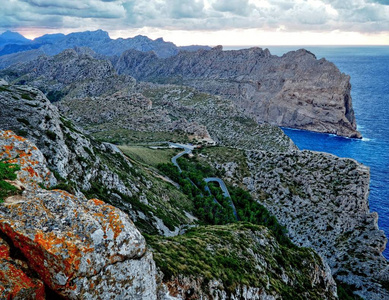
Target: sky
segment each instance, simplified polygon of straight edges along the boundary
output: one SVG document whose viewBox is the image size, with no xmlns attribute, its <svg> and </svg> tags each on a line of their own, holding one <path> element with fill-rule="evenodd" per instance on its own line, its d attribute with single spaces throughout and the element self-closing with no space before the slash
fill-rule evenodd
<svg viewBox="0 0 389 300">
<path fill-rule="evenodd" d="M 200 44 L 207 45 L 351 45 L 389 45 L 389 0 L 215 0 L 0 0 L 0 32 L 7 30 L 17 31 L 29 38 L 34 38 L 47 33 L 67 33 L 79 31 L 102 29 L 109 32 L 111 38 L 126 38 L 141 34 L 154 39 L 161 37 L 178 45 Z"/>
</svg>

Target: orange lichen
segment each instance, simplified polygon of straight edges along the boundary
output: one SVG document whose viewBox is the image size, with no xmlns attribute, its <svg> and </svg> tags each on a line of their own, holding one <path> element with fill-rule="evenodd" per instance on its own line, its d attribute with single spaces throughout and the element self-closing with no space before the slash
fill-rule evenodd
<svg viewBox="0 0 389 300">
<path fill-rule="evenodd" d="M 34 177 L 35 175 L 37 178 L 38 174 L 37 173 L 32 167 L 29 166 L 24 168 L 21 170 L 27 171 L 29 173 L 30 177 Z"/>
<path fill-rule="evenodd" d="M 35 280 L 34 281 L 29 277 L 20 269 L 10 263 L 6 263 L 6 272 L 0 269 L 0 277 L 4 279 L 6 277 L 10 288 L 8 292 L 7 300 L 8 299 L 20 298 L 20 292 L 23 290 L 28 290 L 30 294 L 35 298 L 33 299 L 41 300 L 45 299 L 45 291 L 43 283 L 41 281 Z"/>
<path fill-rule="evenodd" d="M 4 244 L 0 244 L 0 259 L 3 258 L 8 258 L 10 253 L 9 252 L 9 248 L 8 246 Z"/>
<path fill-rule="evenodd" d="M 91 201 L 96 205 L 102 205 L 106 204 L 102 201 L 98 199 L 97 199 L 93 198 L 95 199 L 90 199 L 90 201 Z"/>
</svg>

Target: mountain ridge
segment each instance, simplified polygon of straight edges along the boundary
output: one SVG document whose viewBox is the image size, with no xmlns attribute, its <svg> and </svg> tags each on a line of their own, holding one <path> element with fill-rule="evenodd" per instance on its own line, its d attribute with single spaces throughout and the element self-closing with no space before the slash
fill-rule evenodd
<svg viewBox="0 0 389 300">
<path fill-rule="evenodd" d="M 190 51 L 194 51 L 200 48 L 211 49 L 207 46 L 188 46 L 180 47 L 171 42 L 165 42 L 162 37 L 154 40 L 142 35 L 138 35 L 131 38 L 124 38 L 110 39 L 108 32 L 99 29 L 94 31 L 74 32 L 66 35 L 62 34 L 48 34 L 38 37 L 33 40 L 26 39 L 18 33 L 9 31 L 3 34 L 5 38 L 0 35 L 0 56 L 14 53 L 27 51 L 33 49 L 38 49 L 51 56 L 59 53 L 66 49 L 77 47 L 89 47 L 97 53 L 107 56 L 119 56 L 124 51 L 128 49 L 136 49 L 140 51 L 154 51 L 160 57 L 168 57 L 176 54 L 181 50 Z M 10 39 L 13 35 L 16 38 Z"/>
</svg>

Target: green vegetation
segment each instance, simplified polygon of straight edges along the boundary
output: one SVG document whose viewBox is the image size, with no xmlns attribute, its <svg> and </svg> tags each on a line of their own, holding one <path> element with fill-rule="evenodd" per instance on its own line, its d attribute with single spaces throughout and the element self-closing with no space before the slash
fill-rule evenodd
<svg viewBox="0 0 389 300">
<path fill-rule="evenodd" d="M 231 196 L 231 199 L 225 199 L 222 194 L 220 188 L 210 185 L 211 195 L 206 189 L 206 184 L 203 179 L 209 177 L 220 177 L 219 172 L 208 165 L 194 158 L 190 159 L 182 155 L 177 161 L 183 172 L 179 173 L 178 169 L 171 163 L 158 165 L 158 169 L 180 185 L 182 191 L 194 202 L 195 214 L 204 224 L 220 225 L 237 222 L 229 202 L 232 200 L 236 208 L 239 221 L 246 221 L 251 223 L 268 227 L 272 232 L 280 244 L 290 247 L 295 247 L 286 234 L 286 229 L 278 223 L 277 219 L 262 205 L 256 202 L 249 193 L 241 188 L 237 187 L 227 186 Z"/>
<path fill-rule="evenodd" d="M 222 280 L 224 288 L 230 295 L 239 285 L 264 288 L 281 295 L 282 299 L 320 299 L 318 291 L 321 287 L 312 288 L 312 284 L 308 274 L 312 273 L 315 264 L 320 264 L 320 259 L 312 250 L 305 248 L 289 248 L 278 244 L 264 227 L 241 222 L 235 224 L 216 226 L 202 226 L 190 229 L 183 235 L 168 237 L 146 235 L 147 242 L 152 247 L 156 263 L 165 275 L 167 280 L 179 275 L 192 276 L 203 280 L 203 289 L 212 278 Z M 282 273 L 288 276 L 289 282 L 285 283 L 282 279 Z M 258 238 L 269 244 L 265 246 L 258 244 Z M 257 256 L 261 256 L 262 263 L 258 261 Z"/>
<path fill-rule="evenodd" d="M 155 167 L 159 164 L 164 163 L 169 163 L 172 157 L 177 154 L 178 150 L 176 149 L 152 149 L 148 147 L 138 146 L 119 146 L 123 153 L 132 159 L 151 166 Z"/>
<path fill-rule="evenodd" d="M 184 142 L 188 142 L 189 140 L 186 134 L 175 131 L 173 132 L 163 132 L 155 131 L 157 132 L 137 131 L 128 129 L 118 128 L 114 130 L 115 126 L 110 126 L 111 130 L 106 128 L 107 124 L 103 124 L 103 129 L 100 125 L 86 128 L 91 131 L 97 131 L 91 134 L 95 139 L 101 141 L 108 142 L 119 145 L 145 145 L 149 143 L 159 142 L 164 141 L 171 141 L 175 142 L 179 141 Z"/>
<path fill-rule="evenodd" d="M 4 160 L 0 160 L 0 203 L 3 202 L 6 197 L 20 193 L 20 190 L 15 187 L 9 183 L 4 180 L 15 180 L 17 176 L 15 172 L 19 170 L 20 170 L 20 166 L 16 164 L 11 164 Z"/>
<path fill-rule="evenodd" d="M 337 295 L 338 293 L 339 300 L 364 300 L 360 296 L 353 294 L 353 291 L 357 290 L 355 286 L 346 285 L 348 284 L 341 282 L 338 280 L 336 280 L 337 288 Z"/>
<path fill-rule="evenodd" d="M 24 93 L 21 94 L 22 99 L 29 100 L 33 100 L 33 99 L 30 94 Z"/>
<path fill-rule="evenodd" d="M 46 96 L 49 101 L 53 103 L 54 102 L 56 102 L 62 99 L 62 98 L 67 94 L 61 91 L 51 91 L 49 92 L 48 92 Z"/>
<path fill-rule="evenodd" d="M 81 132 L 76 129 L 75 128 L 73 123 L 69 120 L 62 117 L 60 117 L 60 119 L 62 123 L 62 124 L 59 125 L 64 129 L 66 128 L 73 132 L 75 132 L 81 134 Z M 49 121 L 49 119 L 46 119 L 46 121 Z M 46 118 L 49 118 L 47 115 Z"/>
<path fill-rule="evenodd" d="M 12 91 L 4 86 L 0 86 L 0 92 L 5 91 L 10 92 Z M 17 97 L 16 101 L 18 99 Z"/>
<path fill-rule="evenodd" d="M 23 118 L 17 118 L 17 121 L 24 124 L 28 126 L 30 125 L 30 122 L 27 120 Z"/>
</svg>

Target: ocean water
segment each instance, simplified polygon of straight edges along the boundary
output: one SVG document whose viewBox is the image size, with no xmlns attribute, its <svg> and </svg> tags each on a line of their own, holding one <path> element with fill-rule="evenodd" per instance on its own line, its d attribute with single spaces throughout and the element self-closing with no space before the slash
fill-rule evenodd
<svg viewBox="0 0 389 300">
<path fill-rule="evenodd" d="M 352 89 L 351 93 L 358 129 L 363 136 L 362 140 L 342 138 L 337 136 L 283 128 L 285 133 L 291 138 L 300 149 L 305 149 L 332 153 L 340 157 L 350 157 L 370 167 L 371 175 L 369 200 L 370 210 L 378 212 L 379 216 L 378 224 L 380 229 L 384 230 L 389 238 L 389 46 L 341 46 L 337 47 L 333 46 L 320 47 L 316 46 L 259 46 L 269 49 L 272 54 L 281 55 L 288 51 L 304 48 L 315 54 L 318 59 L 323 57 L 332 62 L 343 72 L 351 76 Z M 389 259 L 389 243 L 384 253 L 385 257 Z"/>
</svg>

